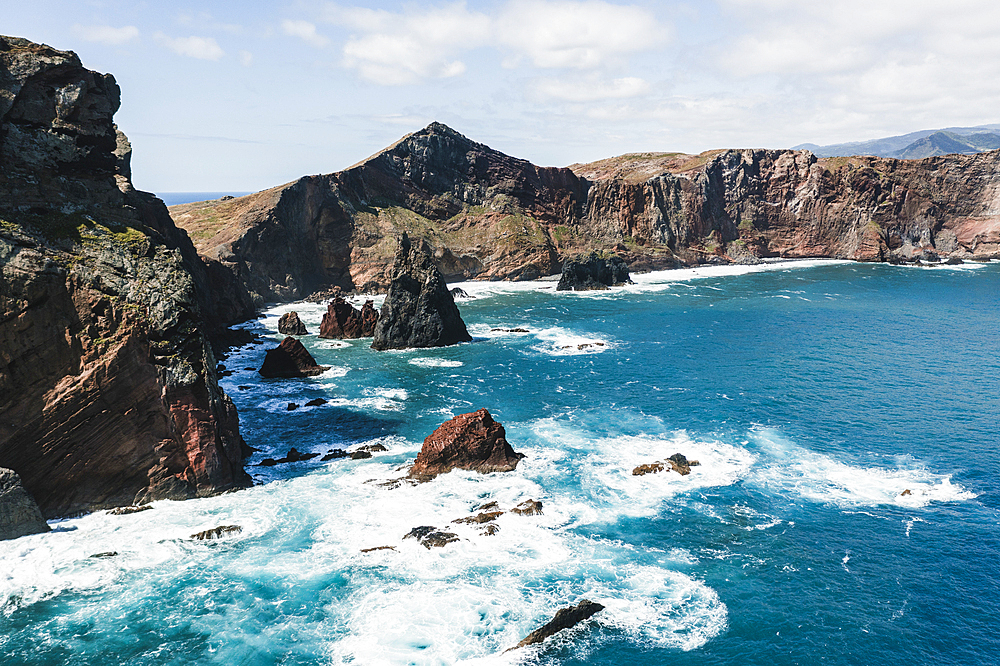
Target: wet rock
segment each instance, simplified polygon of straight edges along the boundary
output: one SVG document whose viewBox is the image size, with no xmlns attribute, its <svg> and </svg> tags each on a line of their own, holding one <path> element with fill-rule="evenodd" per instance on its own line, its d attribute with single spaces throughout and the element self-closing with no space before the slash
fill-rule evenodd
<svg viewBox="0 0 1000 666">
<path fill-rule="evenodd" d="M 485 408 L 475 412 L 459 415 L 444 423 L 425 439 L 421 450 L 408 475 L 419 480 L 427 480 L 456 468 L 486 473 L 513 471 L 524 454 L 515 452 L 505 438 L 505 431 L 502 425 L 494 420 Z"/>
<path fill-rule="evenodd" d="M 0 468 L 0 540 L 13 539 L 28 535 L 50 531 L 40 509 L 31 495 L 25 490 L 17 473 L 10 469 Z"/>
<path fill-rule="evenodd" d="M 319 453 L 300 453 L 295 447 L 291 447 L 285 457 L 280 459 L 266 458 L 261 461 L 257 466 L 264 466 L 268 467 L 287 463 L 307 461 L 319 456 Z"/>
<path fill-rule="evenodd" d="M 490 522 L 483 530 L 483 531 L 479 533 L 483 536 L 492 536 L 497 534 L 500 530 L 499 526 Z"/>
<path fill-rule="evenodd" d="M 454 533 L 444 532 L 433 526 L 420 526 L 413 529 L 402 538 L 414 538 L 422 545 L 429 549 L 433 547 L 443 547 L 448 544 L 459 540 L 458 536 Z"/>
<path fill-rule="evenodd" d="M 366 553 L 383 550 L 396 550 L 396 546 L 380 546 L 374 547 L 361 549 L 361 553 Z"/>
<path fill-rule="evenodd" d="M 910 496 L 912 495 L 912 491 L 910 489 L 906 489 L 899 495 L 902 496 Z"/>
<path fill-rule="evenodd" d="M 153 507 L 148 505 L 144 505 L 140 506 L 126 506 L 114 508 L 106 512 L 109 515 L 128 515 L 153 509 Z"/>
<path fill-rule="evenodd" d="M 454 524 L 483 524 L 494 521 L 505 512 L 502 511 L 494 511 L 490 512 L 482 512 L 475 515 L 457 519 L 450 521 Z"/>
<path fill-rule="evenodd" d="M 357 448 L 356 451 L 379 452 L 385 452 L 389 450 L 381 443 L 376 443 L 372 444 L 363 445 Z"/>
<path fill-rule="evenodd" d="M 119 553 L 116 551 L 108 551 L 92 554 L 89 556 L 90 558 L 99 559 L 109 558 L 118 556 Z"/>
<path fill-rule="evenodd" d="M 524 516 L 537 515 L 542 515 L 542 502 L 529 499 L 522 502 L 512 509 L 512 513 Z"/>
<path fill-rule="evenodd" d="M 462 289 L 458 287 L 453 287 L 449 292 L 453 298 L 458 299 L 474 299 L 474 297 L 470 295 Z"/>
<path fill-rule="evenodd" d="M 298 313 L 294 311 L 284 313 L 279 319 L 278 324 L 278 330 L 280 334 L 291 336 L 297 336 L 308 335 L 307 329 L 303 322 L 299 318 Z"/>
<path fill-rule="evenodd" d="M 453 298 L 425 246 L 412 244 L 404 232 L 392 269 L 392 280 L 375 329 L 372 348 L 377 350 L 437 347 L 472 341 Z"/>
<path fill-rule="evenodd" d="M 521 328 L 492 328 L 490 332 L 496 332 L 519 333 L 527 333 L 531 332 L 527 329 Z"/>
<path fill-rule="evenodd" d="M 576 605 L 558 610 L 552 620 L 529 634 L 514 647 L 507 650 L 508 651 L 531 645 L 540 643 L 560 631 L 570 628 L 591 617 L 604 609 L 604 605 L 584 599 Z"/>
<path fill-rule="evenodd" d="M 368 451 L 364 450 L 357 450 L 350 453 L 350 457 L 352 460 L 367 459 L 372 458 L 372 453 Z"/>
<path fill-rule="evenodd" d="M 320 327 L 319 337 L 329 339 L 355 339 L 373 336 L 379 315 L 374 309 L 372 301 L 367 301 L 360 312 L 338 294 L 329 304 L 327 313 L 323 317 Z"/>
<path fill-rule="evenodd" d="M 952 256 L 943 262 L 946 265 L 960 265 L 964 263 L 964 262 L 960 257 Z"/>
<path fill-rule="evenodd" d="M 305 406 L 310 407 L 319 406 L 327 404 L 328 400 L 321 398 L 317 398 L 309 401 L 305 403 Z"/>
<path fill-rule="evenodd" d="M 287 405 L 286 410 L 289 411 L 293 411 L 299 408 L 300 405 L 298 403 L 290 402 Z"/>
<path fill-rule="evenodd" d="M 623 259 L 615 255 L 604 257 L 593 251 L 586 255 L 582 255 L 564 262 L 562 273 L 556 291 L 574 290 L 573 291 L 606 289 L 611 286 L 626 284 L 631 282 L 628 269 Z"/>
<path fill-rule="evenodd" d="M 665 463 L 669 463 L 672 469 L 682 475 L 689 475 L 692 466 L 697 466 L 701 463 L 695 460 L 689 461 L 682 453 L 675 453 L 666 460 Z"/>
<path fill-rule="evenodd" d="M 653 473 L 658 473 L 664 470 L 665 468 L 664 464 L 659 462 L 655 462 L 653 463 L 642 464 L 632 469 L 632 475 L 637 476 Z"/>
<path fill-rule="evenodd" d="M 491 501 L 477 507 L 473 510 L 474 512 L 489 511 L 494 511 L 499 510 L 499 503 L 495 501 Z"/>
<path fill-rule="evenodd" d="M 224 525 L 218 527 L 192 534 L 190 538 L 194 540 L 212 540 L 221 538 L 227 535 L 242 533 L 242 527 L 238 525 Z"/>
<path fill-rule="evenodd" d="M 319 366 L 305 347 L 295 338 L 289 336 L 282 341 L 278 347 L 267 351 L 263 365 L 258 371 L 264 378 L 295 378 L 315 376 L 329 370 L 329 366 Z"/>
<path fill-rule="evenodd" d="M 348 452 L 341 449 L 334 449 L 331 450 L 321 458 L 321 462 L 325 462 L 330 460 L 349 457 L 350 455 Z"/>
</svg>

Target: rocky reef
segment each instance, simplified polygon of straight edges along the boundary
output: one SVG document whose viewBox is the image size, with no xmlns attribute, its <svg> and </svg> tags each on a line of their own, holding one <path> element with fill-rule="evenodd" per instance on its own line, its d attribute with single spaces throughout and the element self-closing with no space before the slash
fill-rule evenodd
<svg viewBox="0 0 1000 666">
<path fill-rule="evenodd" d="M 523 455 L 515 452 L 505 438 L 505 431 L 502 425 L 494 420 L 487 409 L 481 409 L 475 412 L 459 415 L 444 423 L 424 440 L 422 448 L 408 474 L 410 478 L 424 481 L 457 468 L 486 473 L 514 470 Z"/>
<path fill-rule="evenodd" d="M 574 290 L 603 290 L 613 286 L 631 283 L 627 265 L 617 254 L 604 257 L 592 250 L 589 254 L 567 259 L 563 266 L 561 276 L 556 288 L 557 291 Z"/>
<path fill-rule="evenodd" d="M 233 403 L 218 386 L 209 332 L 252 314 L 253 301 L 229 270 L 200 258 L 184 232 L 175 227 L 162 201 L 132 188 L 129 169 L 130 145 L 112 121 L 119 104 L 119 90 L 113 76 L 84 69 L 76 55 L 14 37 L 0 37 L 0 323 L 0 465 L 15 470 L 47 518 L 164 498 L 186 499 L 251 484 L 241 462 L 246 452 Z"/>
<path fill-rule="evenodd" d="M 437 347 L 472 341 L 451 294 L 425 247 L 412 244 L 404 232 L 394 263 L 392 279 L 374 331 L 373 350 Z"/>
</svg>

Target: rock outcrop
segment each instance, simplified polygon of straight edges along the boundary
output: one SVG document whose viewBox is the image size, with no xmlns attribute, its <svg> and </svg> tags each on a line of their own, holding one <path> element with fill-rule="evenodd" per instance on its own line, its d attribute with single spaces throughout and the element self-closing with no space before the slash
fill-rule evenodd
<svg viewBox="0 0 1000 666">
<path fill-rule="evenodd" d="M 361 310 L 355 308 L 340 296 L 336 296 L 328 305 L 328 311 L 324 314 L 320 327 L 319 337 L 330 339 L 355 339 L 373 336 L 378 321 L 379 315 L 373 306 L 373 300 L 366 301 Z"/>
<path fill-rule="evenodd" d="M 36 502 L 22 486 L 19 476 L 12 470 L 0 467 L 0 540 L 12 539 L 33 534 L 46 532 L 50 530 Z"/>
<path fill-rule="evenodd" d="M 298 313 L 294 311 L 284 313 L 279 319 L 278 326 L 279 333 L 288 336 L 299 336 L 308 335 L 307 329 L 303 322 L 299 318 Z"/>
<path fill-rule="evenodd" d="M 584 599 L 575 606 L 566 607 L 557 611 L 552 620 L 529 634 L 515 646 L 506 651 L 540 643 L 558 632 L 572 627 L 588 619 L 606 608 L 601 604 Z"/>
<path fill-rule="evenodd" d="M 241 463 L 246 452 L 233 403 L 219 387 L 208 333 L 220 325 L 253 314 L 250 297 L 233 275 L 214 263 L 202 263 L 185 233 L 174 225 L 160 199 L 132 188 L 128 165 L 131 146 L 112 121 L 120 99 L 114 77 L 85 69 L 75 54 L 4 36 L 0 40 L 0 316 L 0 464 L 15 470 L 47 518 L 164 498 L 183 499 L 251 485 Z"/>
<path fill-rule="evenodd" d="M 372 348 L 376 350 L 437 347 L 472 341 L 451 294 L 425 248 L 413 245 L 404 232 L 394 264 L 391 283 L 375 329 Z"/>
<path fill-rule="evenodd" d="M 627 266 L 622 258 L 615 255 L 604 257 L 593 251 L 588 254 L 569 259 L 564 262 L 561 276 L 556 288 L 557 291 L 601 290 L 631 282 Z"/>
<path fill-rule="evenodd" d="M 266 378 L 299 378 L 315 376 L 330 369 L 329 366 L 319 366 L 306 348 L 295 337 L 287 336 L 277 347 L 267 351 L 262 366 L 258 371 L 260 375 Z"/>
<path fill-rule="evenodd" d="M 422 448 L 408 474 L 411 479 L 427 480 L 456 468 L 486 473 L 512 471 L 524 456 L 514 451 L 506 439 L 504 427 L 494 420 L 485 408 L 475 412 L 459 415 L 444 423 L 425 439 Z"/>
</svg>

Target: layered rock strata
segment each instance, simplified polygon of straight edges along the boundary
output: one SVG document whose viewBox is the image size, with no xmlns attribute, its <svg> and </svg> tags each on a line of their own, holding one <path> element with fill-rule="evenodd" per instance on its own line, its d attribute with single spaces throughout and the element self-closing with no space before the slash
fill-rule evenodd
<svg viewBox="0 0 1000 666">
<path fill-rule="evenodd" d="M 453 298 L 425 247 L 412 244 L 404 233 L 393 266 L 392 279 L 375 328 L 372 348 L 376 350 L 437 347 L 472 341 Z"/>
<path fill-rule="evenodd" d="M 242 465 L 245 450 L 234 405 L 218 386 L 215 361 L 206 333 L 215 327 L 253 313 L 250 297 L 228 271 L 210 288 L 216 266 L 203 264 L 184 232 L 175 227 L 161 201 L 131 188 L 128 141 L 112 123 L 120 95 L 113 77 L 84 69 L 76 55 L 14 37 L 0 39 L 0 330 L 0 465 L 16 470 L 47 518 L 163 498 L 183 499 L 250 485 Z"/>
<path fill-rule="evenodd" d="M 415 462 L 409 471 L 408 476 L 418 480 L 427 480 L 456 468 L 484 473 L 513 471 L 523 455 L 515 452 L 505 438 L 505 430 L 501 424 L 495 421 L 485 408 L 475 412 L 459 415 L 444 423 L 425 439 Z"/>
<path fill-rule="evenodd" d="M 557 291 L 574 290 L 601 290 L 631 282 L 627 266 L 624 261 L 616 255 L 605 257 L 593 251 L 588 254 L 569 259 L 564 262 L 561 276 L 556 288 Z"/>
</svg>

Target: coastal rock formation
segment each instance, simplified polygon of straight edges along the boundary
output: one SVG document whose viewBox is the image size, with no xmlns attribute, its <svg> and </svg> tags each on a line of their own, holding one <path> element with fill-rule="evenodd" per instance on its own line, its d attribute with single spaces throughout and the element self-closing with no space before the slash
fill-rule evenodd
<svg viewBox="0 0 1000 666">
<path fill-rule="evenodd" d="M 404 232 L 394 264 L 392 280 L 375 329 L 372 348 L 377 350 L 436 347 L 472 341 L 452 296 L 449 292 L 440 273 L 435 267 L 425 248 L 413 246 Z"/>
<path fill-rule="evenodd" d="M 514 647 L 507 650 L 508 651 L 531 645 L 540 643 L 558 632 L 572 627 L 602 611 L 605 607 L 598 603 L 583 599 L 576 606 L 572 606 L 558 610 L 552 620 L 529 634 Z"/>
<path fill-rule="evenodd" d="M 264 378 L 297 378 L 315 376 L 330 369 L 329 366 L 319 366 L 306 348 L 295 337 L 287 336 L 277 347 L 267 351 L 262 366 L 258 371 Z"/>
<path fill-rule="evenodd" d="M 308 335 L 307 329 L 303 322 L 299 319 L 298 312 L 291 311 L 284 314 L 279 318 L 278 327 L 279 333 L 288 336 L 297 336 Z"/>
<path fill-rule="evenodd" d="M 443 547 L 448 544 L 459 541 L 458 537 L 455 533 L 444 532 L 433 526 L 420 526 L 413 529 L 402 538 L 414 538 L 428 550 L 433 547 Z"/>
<path fill-rule="evenodd" d="M 0 467 L 0 540 L 12 539 L 32 534 L 46 532 L 50 530 L 36 502 L 23 487 L 17 474 L 12 470 Z"/>
<path fill-rule="evenodd" d="M 360 163 L 340 173 L 307 177 L 285 186 L 230 201 L 203 202 L 171 208 L 177 223 L 200 237 L 198 251 L 231 267 L 261 300 L 292 300 L 328 285 L 384 291 L 391 277 L 392 239 L 406 229 L 420 228 L 437 267 L 447 279 L 533 279 L 557 273 L 566 258 L 593 250 L 617 253 L 633 271 L 713 263 L 755 263 L 764 258 L 826 257 L 872 261 L 938 256 L 977 260 L 1000 257 L 1000 217 L 992 204 L 1000 187 L 1000 151 L 909 160 L 867 157 L 819 159 L 807 150 L 716 150 L 696 155 L 644 152 L 558 169 L 537 167 L 474 142 L 436 122 Z"/>
<path fill-rule="evenodd" d="M 4 36 L 0 40 L 0 282 L 0 465 L 14 469 L 47 518 L 164 498 L 181 499 L 247 486 L 251 483 L 241 464 L 246 451 L 234 405 L 217 384 L 216 362 L 206 334 L 222 325 L 252 314 L 252 301 L 233 275 L 201 261 L 185 233 L 175 227 L 160 199 L 133 189 L 129 176 L 130 145 L 112 122 L 120 100 L 114 77 L 85 69 L 75 54 Z"/>
<path fill-rule="evenodd" d="M 373 336 L 379 316 L 378 312 L 373 308 L 373 301 L 367 300 L 360 311 L 355 308 L 340 296 L 336 296 L 328 305 L 328 311 L 324 314 L 320 327 L 319 337 L 330 339 L 354 339 Z"/>
<path fill-rule="evenodd" d="M 427 480 L 456 468 L 484 473 L 510 471 L 514 470 L 523 455 L 515 452 L 505 438 L 505 431 L 502 425 L 494 420 L 485 408 L 475 412 L 459 415 L 444 423 L 425 439 L 422 448 L 408 474 L 411 479 Z"/>
<path fill-rule="evenodd" d="M 564 262 L 560 279 L 556 288 L 557 291 L 572 290 L 576 291 L 587 290 L 603 290 L 611 286 L 615 286 L 631 282 L 627 266 L 624 261 L 616 255 L 604 257 L 592 250 L 588 255 L 582 255 Z"/>
</svg>

